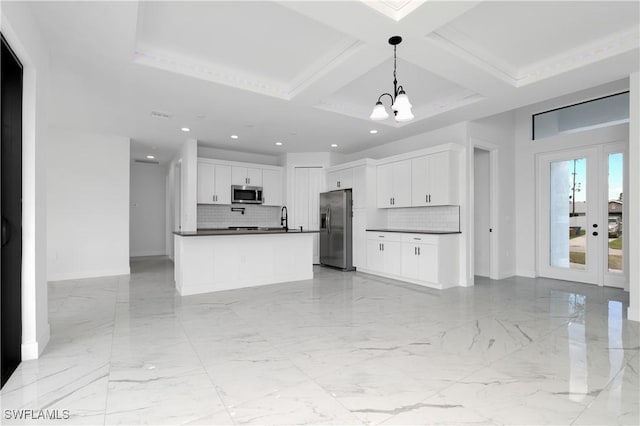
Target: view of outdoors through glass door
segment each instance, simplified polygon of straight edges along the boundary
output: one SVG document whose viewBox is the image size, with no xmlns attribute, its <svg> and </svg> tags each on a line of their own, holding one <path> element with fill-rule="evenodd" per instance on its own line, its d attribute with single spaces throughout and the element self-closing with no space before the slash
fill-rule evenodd
<svg viewBox="0 0 640 426">
<path fill-rule="evenodd" d="M 550 167 L 550 263 L 553 267 L 585 270 L 587 262 L 587 246 L 589 242 L 586 234 L 588 230 L 587 221 L 587 178 L 586 174 L 587 158 L 577 158 L 570 160 L 551 162 Z"/>
<path fill-rule="evenodd" d="M 541 226 L 547 229 L 546 235 L 541 236 L 541 275 L 554 278 L 623 287 L 625 281 L 624 254 L 624 151 L 618 143 L 598 147 L 588 148 L 545 155 L 541 161 L 541 188 L 545 189 L 540 203 Z"/>
<path fill-rule="evenodd" d="M 623 204 L 624 200 L 623 193 L 623 187 L 624 175 L 623 171 L 624 163 L 624 156 L 622 152 L 608 153 L 608 201 L 607 206 L 608 218 L 607 222 L 608 242 L 608 271 L 611 273 L 623 273 L 623 261 L 624 257 L 623 246 L 623 227 L 624 221 Z"/>
</svg>

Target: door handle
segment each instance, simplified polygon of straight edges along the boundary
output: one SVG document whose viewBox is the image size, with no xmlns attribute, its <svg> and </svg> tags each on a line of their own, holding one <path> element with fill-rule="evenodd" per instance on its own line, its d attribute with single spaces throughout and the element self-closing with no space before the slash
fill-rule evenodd
<svg viewBox="0 0 640 426">
<path fill-rule="evenodd" d="M 2 216 L 1 231 L 1 246 L 4 247 L 9 241 L 10 239 L 9 226 L 8 220 L 3 217 Z"/>
<path fill-rule="evenodd" d="M 598 236 L 598 232 L 596 231 L 595 231 L 591 234 L 594 236 Z"/>
<path fill-rule="evenodd" d="M 595 222 L 592 226 L 594 227 L 592 228 L 597 228 L 598 226 L 597 222 L 596 224 Z"/>
</svg>

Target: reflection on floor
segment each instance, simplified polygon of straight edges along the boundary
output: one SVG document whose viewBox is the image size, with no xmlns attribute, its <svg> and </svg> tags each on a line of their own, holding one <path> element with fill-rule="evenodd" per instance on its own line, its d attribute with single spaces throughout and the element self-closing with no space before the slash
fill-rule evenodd
<svg viewBox="0 0 640 426">
<path fill-rule="evenodd" d="M 626 321 L 627 294 L 619 290 L 544 279 L 515 278 L 496 281 L 478 278 L 475 287 L 438 291 L 371 276 L 317 268 L 313 280 L 180 298 L 173 289 L 172 264 L 163 257 L 132 260 L 132 276 L 52 283 L 49 291 L 52 339 L 40 360 L 23 362 L 2 392 L 3 424 L 12 423 L 4 417 L 7 409 L 70 410 L 70 420 L 56 420 L 54 424 L 307 424 L 465 424 L 639 424 L 639 324 Z"/>
</svg>

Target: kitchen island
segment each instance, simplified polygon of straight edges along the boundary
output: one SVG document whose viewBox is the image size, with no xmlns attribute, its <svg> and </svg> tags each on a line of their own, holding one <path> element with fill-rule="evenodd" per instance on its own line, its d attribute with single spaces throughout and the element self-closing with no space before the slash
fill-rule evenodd
<svg viewBox="0 0 640 426">
<path fill-rule="evenodd" d="M 255 229 L 209 229 L 190 232 L 174 232 L 175 256 L 175 281 L 177 291 L 183 296 L 284 282 L 313 279 L 313 235 L 316 231 L 289 230 L 280 228 L 257 228 Z"/>
</svg>

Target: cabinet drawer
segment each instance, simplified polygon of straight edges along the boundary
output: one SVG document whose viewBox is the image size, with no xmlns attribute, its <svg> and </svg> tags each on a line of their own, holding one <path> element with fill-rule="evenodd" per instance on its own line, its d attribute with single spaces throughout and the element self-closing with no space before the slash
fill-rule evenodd
<svg viewBox="0 0 640 426">
<path fill-rule="evenodd" d="M 367 240 L 374 240 L 394 242 L 401 242 L 402 238 L 400 233 L 386 232 L 379 232 L 367 231 Z"/>
<path fill-rule="evenodd" d="M 428 234 L 402 234 L 402 242 L 420 244 L 438 244 L 440 238 L 436 235 Z"/>
</svg>

